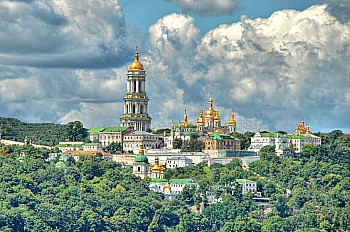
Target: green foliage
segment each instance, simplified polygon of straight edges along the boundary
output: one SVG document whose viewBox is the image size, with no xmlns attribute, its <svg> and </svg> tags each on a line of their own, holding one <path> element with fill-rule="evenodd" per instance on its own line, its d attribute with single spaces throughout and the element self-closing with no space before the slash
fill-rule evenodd
<svg viewBox="0 0 350 232">
<path fill-rule="evenodd" d="M 113 142 L 112 143 L 105 147 L 104 150 L 110 152 L 112 154 L 116 154 L 118 152 L 122 151 L 122 148 L 121 143 L 117 143 Z"/>
<path fill-rule="evenodd" d="M 149 180 L 142 180 L 132 174 L 130 169 L 124 169 L 115 163 L 106 161 L 98 157 L 83 157 L 78 161 L 68 161 L 66 169 L 55 168 L 56 161 L 46 162 L 48 151 L 27 146 L 21 147 L 0 145 L 0 231 L 147 231 L 151 232 L 172 231 L 203 231 L 208 232 L 223 231 L 350 231 L 350 190 L 349 157 L 350 137 L 337 131 L 323 135 L 326 142 L 319 147 L 305 146 L 302 155 L 298 158 L 284 158 L 271 155 L 273 147 L 264 147 L 262 159 L 249 164 L 249 170 L 243 169 L 241 161 L 235 158 L 227 165 L 215 164 L 210 167 L 203 164 L 166 171 L 166 178 L 191 178 L 199 184 L 198 188 L 188 187 L 172 201 L 166 200 L 161 194 L 148 190 Z M 259 190 L 271 200 L 268 208 L 255 204 L 251 193 L 242 195 L 240 188 L 235 182 L 238 177 L 257 181 Z M 205 194 L 212 186 L 217 186 L 215 193 L 222 201 L 209 205 Z"/>
<path fill-rule="evenodd" d="M 255 136 L 253 132 L 246 132 L 242 134 L 238 133 L 233 133 L 232 136 L 233 136 L 240 139 L 241 145 L 241 149 L 243 150 L 248 149 L 248 148 L 250 145 L 251 141 L 251 137 Z"/>
<path fill-rule="evenodd" d="M 0 117 L 0 131 L 2 139 L 12 140 L 16 141 L 23 142 L 26 136 L 30 140 L 32 140 L 32 143 L 37 144 L 51 146 L 57 145 L 60 141 L 64 141 L 68 139 L 70 141 L 88 141 L 88 136 L 87 131 L 79 121 L 71 122 L 65 125 L 49 123 L 24 123 L 19 120 L 11 118 L 4 118 Z"/>
</svg>

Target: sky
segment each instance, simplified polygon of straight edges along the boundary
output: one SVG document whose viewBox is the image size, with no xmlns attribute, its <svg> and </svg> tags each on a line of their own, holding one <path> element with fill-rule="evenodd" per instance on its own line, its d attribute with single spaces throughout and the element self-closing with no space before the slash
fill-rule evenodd
<svg viewBox="0 0 350 232">
<path fill-rule="evenodd" d="M 189 120 L 195 125 L 201 105 L 206 111 L 209 97 L 214 98 L 214 108 L 219 110 L 223 125 L 228 122 L 231 112 L 235 113 L 238 131 L 286 131 L 292 133 L 299 122 L 303 119 L 312 132 L 328 132 L 337 128 L 350 134 L 350 0 L 344 0 L 139 0 L 1 0 L 0 5 L 0 117 L 11 117 L 27 122 L 67 123 L 78 119 L 87 128 L 102 126 L 117 126 L 123 110 L 123 97 L 126 92 L 126 73 L 137 47 L 147 74 L 146 89 L 149 100 L 149 111 L 154 129 L 170 127 L 172 119 L 175 123 L 182 119 L 186 108 Z"/>
</svg>

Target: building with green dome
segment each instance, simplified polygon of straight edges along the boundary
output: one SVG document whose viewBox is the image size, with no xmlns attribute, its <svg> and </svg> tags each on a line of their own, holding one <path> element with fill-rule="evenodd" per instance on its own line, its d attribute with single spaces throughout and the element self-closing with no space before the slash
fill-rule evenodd
<svg viewBox="0 0 350 232">
<path fill-rule="evenodd" d="M 148 159 L 144 154 L 143 144 L 141 142 L 140 147 L 139 153 L 138 157 L 137 155 L 133 164 L 133 174 L 134 174 L 141 177 L 141 179 L 143 179 L 147 177 L 149 172 L 149 164 Z"/>
</svg>

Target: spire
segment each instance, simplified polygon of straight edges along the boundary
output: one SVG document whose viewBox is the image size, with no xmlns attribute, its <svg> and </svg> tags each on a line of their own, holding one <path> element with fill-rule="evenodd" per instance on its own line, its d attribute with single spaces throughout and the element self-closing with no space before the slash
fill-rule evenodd
<svg viewBox="0 0 350 232">
<path fill-rule="evenodd" d="M 144 155 L 143 143 L 140 144 L 139 155 Z"/>
<path fill-rule="evenodd" d="M 142 64 L 141 63 L 140 61 L 139 63 L 139 54 L 136 46 L 136 49 L 134 53 L 134 61 L 130 64 L 129 69 L 130 70 L 144 70 L 144 68 Z"/>
<path fill-rule="evenodd" d="M 187 112 L 185 108 L 184 121 L 187 122 Z"/>
</svg>

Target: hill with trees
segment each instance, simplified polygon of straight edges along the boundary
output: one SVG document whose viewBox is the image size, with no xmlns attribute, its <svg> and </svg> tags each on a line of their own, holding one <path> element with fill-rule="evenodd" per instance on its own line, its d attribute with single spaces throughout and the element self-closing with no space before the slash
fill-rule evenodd
<svg viewBox="0 0 350 232">
<path fill-rule="evenodd" d="M 215 164 L 210 167 L 203 164 L 166 171 L 166 178 L 191 178 L 199 184 L 199 188 L 186 188 L 171 201 L 164 199 L 163 195 L 149 190 L 149 179 L 142 180 L 132 174 L 132 170 L 123 168 L 119 164 L 103 160 L 101 156 L 82 157 L 76 163 L 73 158 L 66 162 L 66 168 L 57 168 L 55 165 L 58 160 L 48 161 L 46 159 L 50 151 L 26 146 L 21 147 L 0 145 L 0 231 L 158 231 L 204 231 L 208 232 L 221 231 L 350 231 L 350 176 L 349 172 L 350 136 L 337 131 L 326 134 L 322 134 L 325 142 L 322 146 L 305 146 L 302 155 L 292 158 L 278 157 L 271 153 L 272 148 L 266 147 L 261 154 L 261 160 L 251 163 L 248 170 L 242 168 L 240 160 L 234 159 L 227 165 Z M 270 198 L 270 209 L 254 203 L 252 194 L 242 195 L 238 187 L 231 189 L 227 184 L 233 184 L 237 178 L 246 178 L 257 182 L 259 191 Z M 204 193 L 212 186 L 225 186 L 214 193 L 222 198 L 221 202 L 209 205 Z"/>
<path fill-rule="evenodd" d="M 82 141 L 87 139 L 88 134 L 82 123 L 78 121 L 68 123 L 68 124 L 39 123 L 24 123 L 17 119 L 11 118 L 6 118 L 0 117 L 0 133 L 2 139 L 12 140 L 16 141 L 23 142 L 26 137 L 34 143 L 37 144 L 51 146 L 57 145 L 61 141 Z"/>
</svg>

